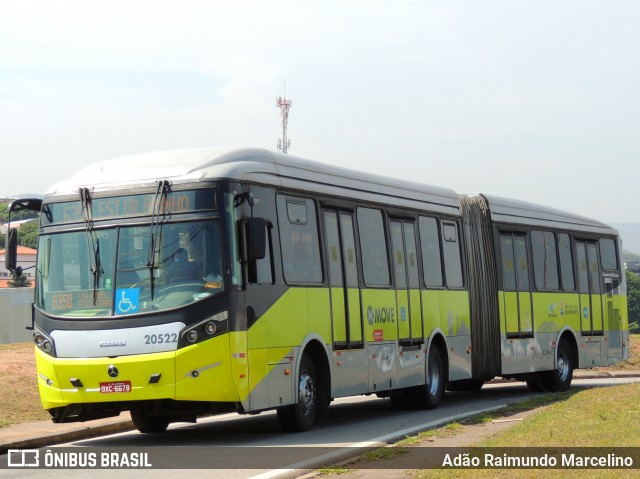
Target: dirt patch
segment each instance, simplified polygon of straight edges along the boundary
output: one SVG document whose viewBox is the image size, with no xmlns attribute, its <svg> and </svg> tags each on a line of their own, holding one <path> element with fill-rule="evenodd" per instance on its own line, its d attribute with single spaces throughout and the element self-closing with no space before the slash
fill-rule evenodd
<svg viewBox="0 0 640 479">
<path fill-rule="evenodd" d="M 43 420 L 50 418 L 49 414 L 44 411 L 39 398 L 36 371 L 34 347 L 32 343 L 0 344 L 0 428 L 13 424 Z"/>
</svg>

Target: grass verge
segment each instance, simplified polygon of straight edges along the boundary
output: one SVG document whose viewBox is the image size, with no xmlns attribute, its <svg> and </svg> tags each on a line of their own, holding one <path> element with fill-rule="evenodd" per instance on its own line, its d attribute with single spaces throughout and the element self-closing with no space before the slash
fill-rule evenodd
<svg viewBox="0 0 640 479">
<path fill-rule="evenodd" d="M 536 398 L 537 406 L 529 400 L 509 407 L 526 409 L 549 403 L 524 421 L 489 439 L 472 446 L 483 448 L 524 448 L 541 447 L 640 447 L 640 384 L 629 384 L 604 388 L 583 389 L 557 395 L 547 395 Z M 639 477 L 638 470 L 609 470 L 599 469 L 577 470 L 523 469 L 480 469 L 466 470 L 427 470 L 416 474 L 415 479 L 438 478 L 507 478 L 511 479 L 552 477 L 557 478 Z"/>
</svg>

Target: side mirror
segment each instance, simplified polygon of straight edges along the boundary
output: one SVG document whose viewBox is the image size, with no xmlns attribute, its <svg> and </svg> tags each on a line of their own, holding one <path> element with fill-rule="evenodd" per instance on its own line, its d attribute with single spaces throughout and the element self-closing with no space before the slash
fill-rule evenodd
<svg viewBox="0 0 640 479">
<path fill-rule="evenodd" d="M 248 261 L 251 261 L 264 258 L 266 250 L 266 221 L 262 218 L 249 218 L 247 221 L 247 243 Z"/>
<path fill-rule="evenodd" d="M 241 246 L 242 262 L 245 264 L 255 260 L 264 258 L 266 253 L 266 221 L 262 218 L 250 218 L 241 221 Z"/>
<path fill-rule="evenodd" d="M 16 272 L 17 260 L 17 228 L 11 228 L 7 234 L 7 246 L 5 252 L 5 268 L 12 273 Z"/>
</svg>

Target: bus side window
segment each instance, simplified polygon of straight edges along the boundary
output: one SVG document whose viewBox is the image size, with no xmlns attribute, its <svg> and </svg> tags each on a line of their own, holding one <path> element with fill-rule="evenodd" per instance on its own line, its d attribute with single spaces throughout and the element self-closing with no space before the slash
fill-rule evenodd
<svg viewBox="0 0 640 479">
<path fill-rule="evenodd" d="M 320 254 L 318 227 L 314 202 L 310 199 L 287 196 L 278 193 L 277 198 L 277 205 L 284 278 L 289 283 L 321 284 L 323 279 Z"/>
<path fill-rule="evenodd" d="M 589 265 L 590 274 L 589 275 L 591 294 L 601 294 L 601 283 L 600 279 L 601 275 L 599 270 L 599 266 L 598 253 L 597 243 L 591 243 L 591 242 L 587 244 L 587 253 Z"/>
<path fill-rule="evenodd" d="M 613 239 L 607 238 L 600 238 L 599 241 L 601 261 L 601 265 L 604 270 L 614 271 L 618 270 L 618 263 L 615 243 Z"/>
<path fill-rule="evenodd" d="M 560 233 L 558 237 L 559 254 L 561 271 L 562 286 L 564 291 L 575 291 L 575 283 L 572 250 L 570 236 L 565 233 Z"/>
<path fill-rule="evenodd" d="M 547 231 L 532 230 L 531 237 L 536 287 L 539 290 L 555 291 L 559 290 L 558 264 L 556 250 L 555 236 L 553 232 Z"/>
<path fill-rule="evenodd" d="M 501 255 L 502 271 L 503 291 L 517 291 L 516 280 L 516 263 L 514 258 L 513 243 L 513 238 L 511 233 L 506 233 L 500 234 L 500 243 Z"/>
<path fill-rule="evenodd" d="M 443 278 L 440 245 L 438 223 L 437 218 L 419 216 L 419 228 L 425 287 L 443 287 Z"/>
<path fill-rule="evenodd" d="M 442 237 L 443 241 L 442 243 L 443 247 L 446 283 L 449 288 L 459 288 L 464 287 L 462 271 L 461 252 L 458 232 L 456 223 L 447 221 L 442 221 L 442 228 L 443 233 Z"/>
<path fill-rule="evenodd" d="M 576 242 L 576 254 L 578 269 L 578 289 L 579 293 L 584 294 L 589 294 L 589 278 L 585 242 Z"/>
<path fill-rule="evenodd" d="M 357 209 L 358 229 L 360 241 L 365 286 L 388 286 L 390 282 L 389 264 L 383 218 L 380 210 L 361 207 Z"/>
</svg>

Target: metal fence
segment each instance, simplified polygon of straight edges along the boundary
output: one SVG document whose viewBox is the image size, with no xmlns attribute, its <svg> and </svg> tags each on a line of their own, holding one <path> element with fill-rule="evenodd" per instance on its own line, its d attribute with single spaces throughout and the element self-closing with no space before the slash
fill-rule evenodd
<svg viewBox="0 0 640 479">
<path fill-rule="evenodd" d="M 4 344 L 22 342 L 29 342 L 33 340 L 32 331 L 25 329 L 32 326 L 32 304 L 34 300 L 34 288 L 0 288 L 0 344 Z"/>
</svg>

